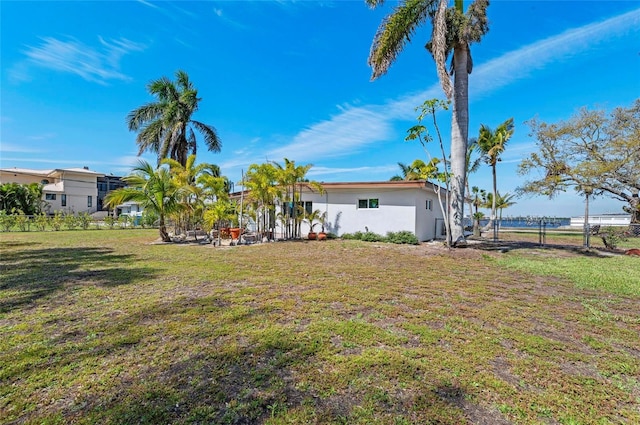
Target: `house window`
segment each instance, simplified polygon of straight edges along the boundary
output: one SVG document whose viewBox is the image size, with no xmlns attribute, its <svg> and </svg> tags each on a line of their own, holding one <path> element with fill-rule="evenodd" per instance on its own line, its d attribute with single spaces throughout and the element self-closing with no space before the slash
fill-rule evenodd
<svg viewBox="0 0 640 425">
<path fill-rule="evenodd" d="M 88 196 L 87 199 L 87 207 L 91 208 L 92 206 L 92 196 Z"/>
<path fill-rule="evenodd" d="M 428 210 L 432 210 L 432 200 L 428 199 L 427 201 L 426 199 L 426 209 Z"/>
<path fill-rule="evenodd" d="M 311 201 L 302 201 L 298 202 L 299 207 L 304 210 L 304 215 L 306 216 L 312 213 L 313 211 L 313 206 Z"/>
<path fill-rule="evenodd" d="M 49 201 L 56 200 L 56 194 L 48 193 L 46 194 L 45 195 L 45 200 Z"/>
<path fill-rule="evenodd" d="M 61 205 L 62 207 L 66 207 L 67 205 L 67 198 L 66 194 L 62 194 L 61 197 Z"/>
<path fill-rule="evenodd" d="M 378 198 L 372 198 L 368 199 L 359 199 L 358 202 L 358 208 L 361 209 L 367 209 L 378 208 L 379 206 L 379 202 Z"/>
</svg>

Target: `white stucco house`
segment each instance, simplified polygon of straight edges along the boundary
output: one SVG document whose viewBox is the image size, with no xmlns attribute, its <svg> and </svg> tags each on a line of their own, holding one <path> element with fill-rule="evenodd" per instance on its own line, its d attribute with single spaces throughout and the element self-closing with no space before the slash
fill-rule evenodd
<svg viewBox="0 0 640 425">
<path fill-rule="evenodd" d="M 86 167 L 81 168 L 74 168 L 39 170 L 20 168 L 8 168 L 0 169 L 0 183 L 18 183 L 22 184 L 39 183 L 43 185 L 43 200 L 45 204 L 44 212 L 51 214 L 60 211 L 67 213 L 94 212 L 98 209 L 97 200 L 98 196 L 97 179 L 105 174 L 92 171 Z"/>
<path fill-rule="evenodd" d="M 410 231 L 421 241 L 444 238 L 444 219 L 436 191 L 438 186 L 426 181 L 386 181 L 384 182 L 353 182 L 321 183 L 325 193 L 320 193 L 309 185 L 302 184 L 301 200 L 307 212 L 315 210 L 326 213 L 325 230 L 340 236 L 346 233 L 371 231 L 385 236 L 387 232 Z M 309 224 L 305 222 L 302 226 L 301 233 L 305 236 L 309 231 Z M 440 188 L 443 204 L 446 189 Z M 320 231 L 320 226 L 315 226 L 314 231 Z M 278 226 L 276 222 L 276 232 L 278 235 Z M 280 209 L 284 208 L 281 204 Z"/>
</svg>

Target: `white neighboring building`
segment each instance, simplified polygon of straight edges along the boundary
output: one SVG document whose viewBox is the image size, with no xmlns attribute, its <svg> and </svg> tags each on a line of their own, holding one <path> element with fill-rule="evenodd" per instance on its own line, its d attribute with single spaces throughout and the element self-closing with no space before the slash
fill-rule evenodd
<svg viewBox="0 0 640 425">
<path fill-rule="evenodd" d="M 39 183 L 43 185 L 43 200 L 45 204 L 44 211 L 50 215 L 58 211 L 68 213 L 93 212 L 97 211 L 97 197 L 98 193 L 97 186 L 97 178 L 105 175 L 92 171 L 85 167 L 81 168 L 38 170 L 18 168 L 10 168 L 0 169 L 0 183 L 18 183 L 22 184 Z"/>
<path fill-rule="evenodd" d="M 603 227 L 608 226 L 629 226 L 631 222 L 631 215 L 627 214 L 602 214 L 598 215 L 589 215 L 588 221 L 591 226 L 595 225 L 599 225 Z M 570 227 L 583 227 L 585 220 L 584 214 L 583 216 L 571 217 L 570 222 Z"/>
<path fill-rule="evenodd" d="M 324 194 L 311 190 L 308 186 L 303 190 L 301 199 L 305 204 L 306 211 L 319 210 L 326 213 L 325 231 L 340 236 L 345 233 L 363 232 L 368 231 L 384 235 L 388 232 L 411 231 L 421 241 L 444 238 L 444 218 L 435 189 L 439 187 L 429 182 L 421 181 L 388 181 L 384 182 L 368 182 L 322 183 Z M 308 233 L 309 229 L 308 223 L 303 223 L 302 234 Z M 443 203 L 446 189 L 442 188 L 441 192 Z M 321 224 L 314 227 L 316 232 L 321 230 Z"/>
<path fill-rule="evenodd" d="M 114 208 L 116 217 L 122 215 L 128 215 L 132 217 L 141 217 L 143 213 L 143 208 L 138 202 L 132 201 L 127 201 L 122 204 L 118 205 Z"/>
</svg>

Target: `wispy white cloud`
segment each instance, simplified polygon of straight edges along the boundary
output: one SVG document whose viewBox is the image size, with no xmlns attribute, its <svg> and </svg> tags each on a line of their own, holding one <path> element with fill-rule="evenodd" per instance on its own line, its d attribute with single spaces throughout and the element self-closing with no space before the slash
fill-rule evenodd
<svg viewBox="0 0 640 425">
<path fill-rule="evenodd" d="M 391 135 L 391 123 L 382 111 L 372 108 L 360 107 L 362 108 L 351 108 L 344 111 L 328 120 L 316 124 L 296 135 L 291 143 L 283 147 L 272 150 L 267 154 L 268 157 L 279 158 L 295 158 L 299 161 L 306 161 L 316 158 L 323 158 L 338 157 L 365 147 L 369 144 L 385 140 Z"/>
<path fill-rule="evenodd" d="M 45 134 L 40 134 L 28 136 L 27 137 L 28 140 L 36 141 L 47 140 L 54 138 L 57 135 L 53 133 L 43 133 Z"/>
<path fill-rule="evenodd" d="M 16 145 L 11 143 L 7 143 L 3 141 L 0 144 L 0 152 L 5 153 L 26 153 L 30 154 L 35 153 L 43 153 L 48 151 L 29 146 L 21 145 Z M 8 158 L 2 158 L 5 160 Z"/>
<path fill-rule="evenodd" d="M 137 0 L 137 2 L 142 4 L 148 7 L 149 7 L 157 9 L 158 7 L 159 6 L 155 4 L 150 1 L 141 0 Z"/>
<path fill-rule="evenodd" d="M 228 25 L 236 28 L 237 29 L 243 29 L 243 30 L 248 28 L 248 26 L 238 21 L 231 18 L 224 13 L 223 9 L 219 8 L 213 8 L 213 12 L 216 16 L 218 18 L 223 22 Z"/>
<path fill-rule="evenodd" d="M 332 176 L 338 174 L 364 173 L 373 174 L 386 174 L 397 171 L 398 166 L 388 166 L 384 166 L 370 167 L 371 166 L 357 167 L 313 167 L 308 173 L 309 177 L 323 176 L 327 175 Z"/>
<path fill-rule="evenodd" d="M 331 118 L 312 125 L 295 135 L 289 144 L 270 151 L 268 156 L 276 158 L 288 157 L 303 161 L 314 158 L 315 160 L 348 155 L 374 144 L 388 139 L 392 132 L 393 121 L 412 119 L 416 116 L 414 108 L 426 99 L 438 97 L 443 97 L 439 84 L 434 84 L 425 91 L 407 95 L 380 105 L 366 105 L 355 107 L 347 107 Z M 522 47 L 475 67 L 471 80 L 470 89 L 472 97 L 476 98 L 519 81 L 530 77 L 534 71 L 538 71 L 561 60 L 570 60 L 598 48 L 600 44 L 633 31 L 640 32 L 640 8 L 603 21 L 576 28 Z"/>
<path fill-rule="evenodd" d="M 143 51 L 147 46 L 124 38 L 107 40 L 98 36 L 98 46 L 90 46 L 73 38 L 62 40 L 51 37 L 41 38 L 41 43 L 36 46 L 28 46 L 25 52 L 26 59 L 14 65 L 10 72 L 10 77 L 15 82 L 32 80 L 32 72 L 34 68 L 43 68 L 77 75 L 88 81 L 104 84 L 111 80 L 127 80 L 131 78 L 120 71 L 120 62 L 123 56 L 138 51 Z"/>
</svg>

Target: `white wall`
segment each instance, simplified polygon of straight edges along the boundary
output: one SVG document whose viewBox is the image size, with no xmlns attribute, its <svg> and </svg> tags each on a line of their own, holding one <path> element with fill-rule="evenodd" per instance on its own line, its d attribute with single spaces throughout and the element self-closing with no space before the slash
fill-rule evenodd
<svg viewBox="0 0 640 425">
<path fill-rule="evenodd" d="M 433 239 L 435 235 L 435 219 L 442 216 L 436 195 L 429 189 L 407 188 L 372 188 L 368 189 L 344 188 L 336 189 L 330 188 L 322 195 L 317 194 L 303 193 L 303 201 L 313 201 L 313 208 L 327 213 L 326 226 L 325 230 L 339 236 L 345 233 L 368 230 L 384 236 L 387 232 L 410 231 L 421 241 Z M 376 197 L 379 201 L 379 208 L 365 209 L 358 208 L 358 199 L 369 199 Z M 426 202 L 428 198 L 432 199 L 432 210 L 426 210 Z M 310 227 L 305 223 L 302 228 L 302 233 L 306 234 Z M 317 225 L 315 231 L 320 230 Z"/>
<path fill-rule="evenodd" d="M 66 211 L 71 211 L 75 213 L 84 212 L 91 213 L 97 211 L 97 177 L 94 175 L 88 175 L 80 173 L 76 173 L 64 170 L 61 174 L 60 178 L 64 183 L 64 192 L 67 196 L 67 207 L 59 207 Z M 88 196 L 91 196 L 91 207 L 88 206 Z M 59 193 L 56 200 L 59 205 L 61 196 Z"/>
</svg>

